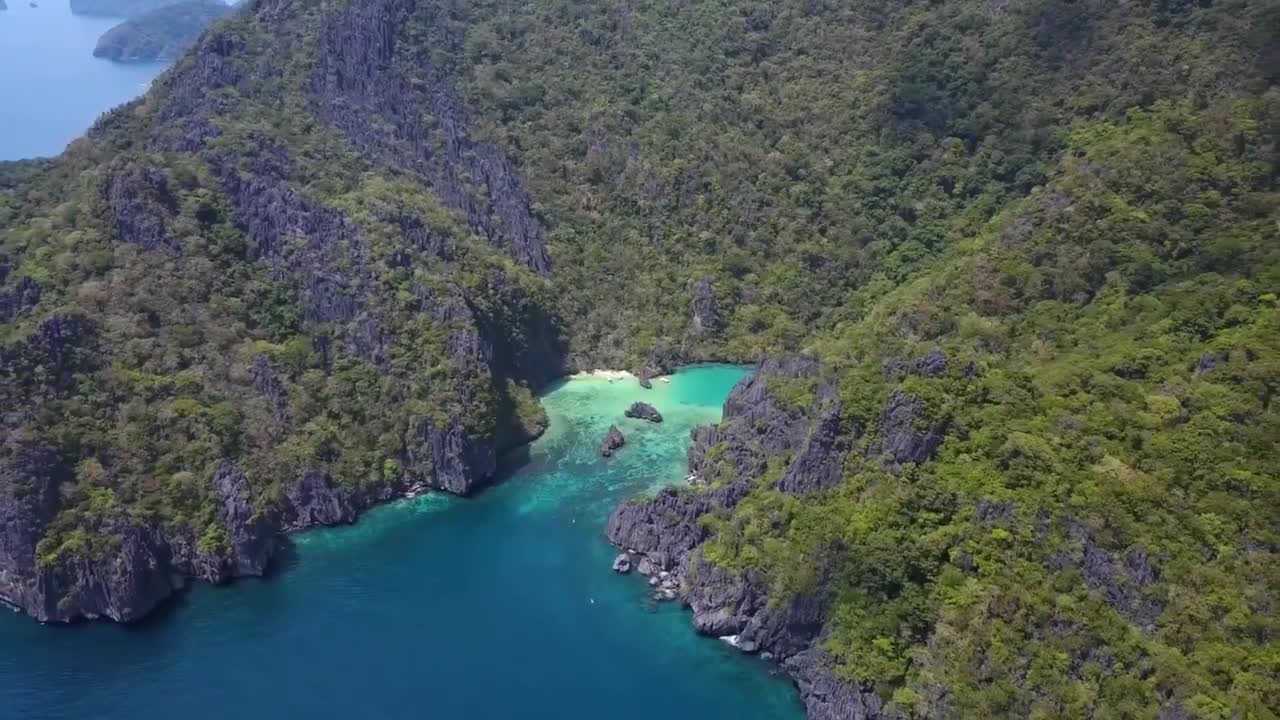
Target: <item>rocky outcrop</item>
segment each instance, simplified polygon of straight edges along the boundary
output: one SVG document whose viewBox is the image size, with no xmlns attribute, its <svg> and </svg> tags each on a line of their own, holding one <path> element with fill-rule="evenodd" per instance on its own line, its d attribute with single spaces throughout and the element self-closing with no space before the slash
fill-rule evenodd
<svg viewBox="0 0 1280 720">
<path fill-rule="evenodd" d="M 54 449 L 41 444 L 23 443 L 12 437 L 7 437 L 0 446 L 0 599 L 37 617 L 48 617 L 56 612 L 56 599 L 53 607 L 47 607 L 44 590 L 40 587 L 36 548 L 47 526 L 57 514 L 60 502 L 57 486 L 71 475 L 60 463 Z"/>
<path fill-rule="evenodd" d="M 884 701 L 872 687 L 860 685 L 837 678 L 832 671 L 830 658 L 818 648 L 811 648 L 788 658 L 783 665 L 798 686 L 809 720 L 888 720 L 902 716 L 886 710 Z"/>
<path fill-rule="evenodd" d="M 1154 632 L 1156 619 L 1164 612 L 1164 595 L 1153 592 L 1160 576 L 1158 564 L 1141 547 L 1132 547 L 1122 552 L 1110 550 L 1098 542 L 1083 523 L 1072 521 L 1067 524 L 1068 536 L 1076 546 L 1075 553 L 1058 555 L 1051 564 L 1057 570 L 1072 568 L 1078 570 L 1088 586 L 1101 595 L 1109 607 L 1146 633 Z"/>
<path fill-rule="evenodd" d="M 428 418 L 417 423 L 416 430 L 407 437 L 404 452 L 405 461 L 404 470 L 411 486 L 441 490 L 463 496 L 491 479 L 496 468 L 496 452 L 492 443 L 469 434 L 459 418 L 441 426 Z"/>
<path fill-rule="evenodd" d="M 3 286 L 4 278 L 0 276 L 0 322 L 11 322 L 30 310 L 38 304 L 42 295 L 42 289 L 40 284 L 29 276 L 24 276 L 9 287 Z"/>
<path fill-rule="evenodd" d="M 897 357 L 886 360 L 882 366 L 883 376 L 889 379 L 899 378 L 909 375 L 916 375 L 929 378 L 937 378 L 945 374 L 949 363 L 949 359 L 945 352 L 939 349 L 933 349 L 914 361 L 909 361 Z"/>
<path fill-rule="evenodd" d="M 710 279 L 704 278 L 690 284 L 691 311 L 690 328 L 695 336 L 713 335 L 721 330 L 721 320 L 717 300 Z"/>
<path fill-rule="evenodd" d="M 918 464 L 932 458 L 944 438 L 945 423 L 931 420 L 924 402 L 899 390 L 894 390 L 880 416 L 876 439 L 869 448 L 868 455 L 878 457 L 890 468 L 897 468 L 907 463 Z"/>
<path fill-rule="evenodd" d="M 300 473 L 295 482 L 286 489 L 287 505 L 283 519 L 286 527 L 303 528 L 320 525 L 328 526 L 354 522 L 357 516 L 357 504 L 350 491 L 339 484 L 326 472 L 313 468 L 309 468 Z"/>
<path fill-rule="evenodd" d="M 119 241 L 137 245 L 150 250 L 176 251 L 176 246 L 168 227 L 168 218 L 175 212 L 176 202 L 170 190 L 168 180 L 162 171 L 135 162 L 130 162 L 112 172 L 103 185 L 102 195 L 113 225 L 113 237 Z"/>
<path fill-rule="evenodd" d="M 108 511 L 101 516 L 81 519 L 99 536 L 112 538 L 111 547 L 87 546 L 41 558 L 39 542 L 61 508 L 59 488 L 71 476 L 47 447 L 6 443 L 0 457 L 0 599 L 43 621 L 65 622 L 82 618 L 107 618 L 125 623 L 143 617 L 185 584 L 187 577 L 221 583 L 235 577 L 263 574 L 274 552 L 277 527 L 273 518 L 257 513 L 251 501 L 248 479 L 236 464 L 225 461 L 212 476 L 210 491 L 219 509 L 217 521 L 218 534 L 196 539 L 189 528 L 172 528 Z"/>
<path fill-rule="evenodd" d="M 623 414 L 629 418 L 643 420 L 654 423 L 659 423 L 663 422 L 663 417 L 653 406 L 643 402 L 635 402 Z"/>
<path fill-rule="evenodd" d="M 600 452 L 603 457 L 611 457 L 615 451 L 622 447 L 627 443 L 625 437 L 616 425 L 611 425 L 606 435 L 601 444 Z"/>
<path fill-rule="evenodd" d="M 259 354 L 251 361 L 249 369 L 251 375 L 253 388 L 269 405 L 272 419 L 277 428 L 287 423 L 289 419 L 289 401 L 285 385 L 277 375 L 274 367 L 269 357 L 263 354 Z"/>
<path fill-rule="evenodd" d="M 243 470 L 233 462 L 225 460 L 215 473 L 212 481 L 214 494 L 221 508 L 221 519 L 228 541 L 226 565 L 207 579 L 219 581 L 232 577 L 260 575 L 264 572 L 273 551 L 277 527 L 271 518 L 259 512 L 252 502 L 249 480 Z"/>
<path fill-rule="evenodd" d="M 843 433 L 841 425 L 841 405 L 837 402 L 831 402 L 814 424 L 796 458 L 789 466 L 778 484 L 779 491 L 793 495 L 804 495 L 831 489 L 843 479 L 844 457 L 853 438 Z"/>
</svg>

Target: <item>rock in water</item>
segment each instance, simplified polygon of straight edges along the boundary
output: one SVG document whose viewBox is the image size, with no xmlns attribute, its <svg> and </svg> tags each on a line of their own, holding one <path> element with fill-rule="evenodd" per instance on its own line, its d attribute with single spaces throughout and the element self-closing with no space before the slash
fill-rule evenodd
<svg viewBox="0 0 1280 720">
<path fill-rule="evenodd" d="M 616 425 L 611 425 L 601 445 L 600 453 L 604 457 L 611 457 L 616 450 L 624 446 L 627 443 L 625 437 Z"/>
<path fill-rule="evenodd" d="M 218 0 L 188 0 L 149 11 L 128 20 L 110 29 L 100 37 L 93 56 L 123 63 L 151 62 L 174 59 L 191 46 L 211 23 L 233 12 L 233 8 Z"/>
<path fill-rule="evenodd" d="M 644 420 L 655 423 L 660 423 L 664 420 L 662 416 L 653 406 L 643 402 L 635 402 L 624 413 L 626 417 L 636 419 Z"/>
<path fill-rule="evenodd" d="M 631 570 L 631 566 L 632 566 L 630 558 L 625 552 L 617 556 L 612 564 L 612 568 L 615 573 L 622 574 L 628 574 Z"/>
</svg>

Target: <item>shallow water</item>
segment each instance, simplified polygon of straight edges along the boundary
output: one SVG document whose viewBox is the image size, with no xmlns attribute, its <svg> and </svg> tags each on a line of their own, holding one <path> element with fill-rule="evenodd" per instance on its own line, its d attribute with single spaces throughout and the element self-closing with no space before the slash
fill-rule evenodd
<svg viewBox="0 0 1280 720">
<path fill-rule="evenodd" d="M 642 578 L 613 576 L 608 567 L 614 554 L 600 534 L 609 510 L 622 498 L 681 480 L 689 432 L 697 424 L 718 421 L 722 401 L 744 370 L 730 366 L 688 368 L 646 392 L 635 381 L 571 380 L 553 389 L 544 399 L 552 425 L 506 482 L 470 500 L 426 496 L 376 509 L 355 526 L 298 535 L 288 569 L 267 580 L 249 580 L 222 588 L 199 586 L 157 618 L 134 628 L 97 623 L 67 628 L 42 627 L 20 616 L 0 616 L 0 716 L 4 718 L 362 718 L 500 719 L 512 718 L 798 720 L 803 716 L 791 684 L 721 642 L 693 635 L 687 614 L 675 606 L 648 603 Z M 629 442 L 611 461 L 597 457 L 598 444 L 611 421 L 621 426 Z M 661 426 L 621 418 L 624 408 L 638 398 L 653 403 L 667 419 Z"/>
<path fill-rule="evenodd" d="M 92 52 L 100 35 L 121 20 L 106 18 L 90 18 L 71 14 L 69 0 L 37 0 L 38 7 L 30 7 L 28 0 L 7 0 L 8 9 L 0 12 L 0 160 L 11 160 L 59 154 L 70 141 L 83 134 L 100 114 L 143 93 L 164 64 L 121 65 L 93 57 Z"/>
</svg>

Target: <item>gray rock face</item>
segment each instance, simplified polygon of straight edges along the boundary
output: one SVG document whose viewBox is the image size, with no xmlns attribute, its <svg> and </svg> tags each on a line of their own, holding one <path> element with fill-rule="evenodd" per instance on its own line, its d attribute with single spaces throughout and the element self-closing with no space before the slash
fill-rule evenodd
<svg viewBox="0 0 1280 720">
<path fill-rule="evenodd" d="M 644 420 L 649 422 L 658 423 L 663 422 L 663 417 L 653 406 L 643 402 L 635 402 L 623 413 L 628 418 Z"/>
<path fill-rule="evenodd" d="M 615 573 L 622 574 L 626 574 L 630 573 L 632 566 L 630 558 L 626 553 L 622 553 L 615 558 L 612 564 L 612 569 Z"/>
<path fill-rule="evenodd" d="M 625 437 L 616 425 L 611 425 L 601 445 L 600 452 L 603 457 L 611 457 L 615 451 L 623 447 L 626 443 Z"/>
<path fill-rule="evenodd" d="M 229 553 L 226 566 L 223 571 L 208 579 L 219 581 L 238 576 L 261 575 L 265 570 L 273 552 L 277 528 L 272 519 L 257 512 L 252 502 L 250 484 L 243 470 L 233 462 L 224 462 L 213 476 L 213 490 L 221 505 L 221 518 L 229 540 Z"/>
<path fill-rule="evenodd" d="M 794 495 L 803 495 L 831 489 L 839 483 L 843 477 L 844 457 L 851 439 L 842 433 L 839 402 L 833 401 L 815 423 L 798 455 L 785 472 L 778 485 L 780 491 Z"/>
<path fill-rule="evenodd" d="M 932 458 L 944 438 L 945 424 L 927 421 L 927 407 L 922 401 L 901 391 L 893 391 L 879 419 L 879 430 L 875 441 L 868 450 L 868 455 L 880 457 L 888 467 L 895 468 L 907 463 L 920 463 Z"/>
<path fill-rule="evenodd" d="M 704 278 L 691 284 L 690 290 L 691 300 L 691 317 L 690 326 L 694 335 L 713 335 L 721 329 L 721 320 L 717 300 L 710 279 Z"/>
<path fill-rule="evenodd" d="M 815 647 L 787 658 L 783 665 L 798 686 L 809 720 L 876 720 L 902 717 L 886 710 L 883 701 L 873 688 L 861 686 L 835 677 L 830 668 L 830 659 Z"/>
<path fill-rule="evenodd" d="M 59 508 L 58 485 L 70 477 L 47 448 L 6 444 L 0 462 L 0 598 L 41 621 L 65 622 L 83 618 L 105 618 L 125 622 L 142 618 L 192 577 L 212 582 L 223 582 L 233 577 L 263 574 L 273 553 L 277 528 L 271 518 L 256 515 L 250 501 L 248 480 L 234 463 L 225 462 L 212 477 L 212 490 L 220 505 L 219 519 L 226 536 L 225 548 L 204 547 L 184 530 L 169 530 L 124 516 L 108 516 L 97 520 L 96 530 L 118 540 L 107 555 L 98 557 L 92 549 L 46 565 L 37 559 L 36 545 Z"/>
<path fill-rule="evenodd" d="M 434 17 L 435 9 L 404 0 L 374 0 L 350 4 L 323 28 L 319 70 L 312 87 L 319 114 L 344 134 L 360 151 L 388 165 L 416 175 L 428 182 L 445 205 L 461 212 L 476 232 L 535 272 L 548 275 L 552 268 L 545 246 L 543 227 L 533 214 L 531 201 L 509 157 L 494 143 L 474 141 L 470 133 L 470 119 L 452 84 L 435 67 L 429 52 L 438 48 L 450 48 L 458 44 L 447 29 L 447 23 Z M 419 55 L 401 57 L 409 50 L 399 46 L 398 31 L 412 13 L 424 14 L 434 36 Z M 415 82 L 404 76 L 399 58 L 415 69 Z M 427 107 L 435 125 L 428 125 L 417 108 Z"/>
<path fill-rule="evenodd" d="M 29 276 L 24 276 L 9 287 L 3 286 L 4 278 L 0 276 L 0 322 L 10 322 L 22 315 L 38 304 L 42 294 L 42 289 L 40 284 Z"/>
<path fill-rule="evenodd" d="M 314 469 L 307 469 L 300 474 L 297 479 L 287 490 L 288 508 L 285 519 L 287 526 L 300 528 L 321 525 L 336 525 L 354 522 L 357 516 L 357 505 L 350 492 L 336 483 L 328 473 Z"/>
<path fill-rule="evenodd" d="M 0 600 L 46 619 L 56 614 L 56 598 L 49 604 L 39 583 L 35 550 L 45 528 L 53 519 L 59 508 L 58 484 L 70 474 L 61 466 L 53 450 L 43 445 L 19 443 L 15 439 L 0 444 Z"/>
<path fill-rule="evenodd" d="M 277 375 L 269 357 L 261 354 L 254 357 L 249 368 L 252 377 L 253 389 L 270 405 L 272 418 L 278 428 L 288 422 L 289 416 L 289 402 L 287 392 L 284 384 Z"/>
<path fill-rule="evenodd" d="M 169 190 L 167 177 L 160 171 L 131 161 L 112 173 L 103 185 L 103 198 L 108 209 L 116 239 L 152 250 L 176 251 L 176 245 L 169 232 L 167 219 L 175 211 L 176 201 Z"/>
<path fill-rule="evenodd" d="M 405 472 L 411 484 L 441 490 L 455 494 L 464 495 L 491 479 L 496 467 L 496 454 L 492 443 L 468 436 L 461 420 L 455 420 L 441 428 L 428 419 L 418 422 L 416 431 L 407 438 L 405 450 Z"/>
<path fill-rule="evenodd" d="M 901 377 L 912 374 L 930 378 L 939 377 L 945 374 L 948 367 L 949 360 L 946 354 L 938 349 L 933 349 L 913 362 L 898 358 L 890 358 L 884 362 L 882 372 L 886 378 Z"/>
<path fill-rule="evenodd" d="M 1164 596 L 1150 591 L 1159 579 L 1159 568 L 1142 548 L 1130 548 L 1122 553 L 1107 549 L 1097 542 L 1085 526 L 1077 521 L 1068 524 L 1068 534 L 1078 546 L 1077 554 L 1056 559 L 1057 568 L 1076 567 L 1088 586 L 1099 593 L 1111 608 L 1147 633 L 1155 631 L 1155 622 L 1164 609 Z"/>
</svg>

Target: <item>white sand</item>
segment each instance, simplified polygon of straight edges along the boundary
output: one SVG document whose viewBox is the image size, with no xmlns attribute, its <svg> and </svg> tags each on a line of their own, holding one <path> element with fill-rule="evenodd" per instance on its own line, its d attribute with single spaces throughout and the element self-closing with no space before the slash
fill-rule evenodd
<svg viewBox="0 0 1280 720">
<path fill-rule="evenodd" d="M 596 378 L 612 380 L 621 380 L 635 377 L 632 373 L 621 370 L 597 369 L 590 371 L 586 371 L 573 374 L 571 377 L 575 379 L 592 378 Z"/>
</svg>

